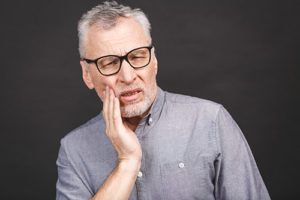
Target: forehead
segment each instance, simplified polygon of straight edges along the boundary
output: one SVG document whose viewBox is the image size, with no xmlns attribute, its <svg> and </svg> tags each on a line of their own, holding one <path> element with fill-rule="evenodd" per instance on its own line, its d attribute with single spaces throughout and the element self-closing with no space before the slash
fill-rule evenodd
<svg viewBox="0 0 300 200">
<path fill-rule="evenodd" d="M 147 46 L 150 44 L 148 38 L 145 33 L 141 25 L 135 20 L 131 18 L 119 18 L 116 24 L 113 28 L 106 30 L 100 29 L 97 25 L 93 25 L 89 28 L 87 36 L 86 49 L 86 53 L 87 57 L 92 58 L 96 58 L 102 56 L 111 54 L 116 55 L 123 55 L 135 48 L 143 46 Z"/>
</svg>

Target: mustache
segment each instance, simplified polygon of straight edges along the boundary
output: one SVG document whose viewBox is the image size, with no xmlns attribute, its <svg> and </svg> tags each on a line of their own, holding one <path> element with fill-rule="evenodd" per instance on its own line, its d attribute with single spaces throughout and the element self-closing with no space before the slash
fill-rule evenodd
<svg viewBox="0 0 300 200">
<path fill-rule="evenodd" d="M 144 91 L 145 91 L 145 87 L 143 85 L 135 84 L 136 85 L 124 86 L 120 88 L 116 89 L 115 93 L 116 97 L 120 97 L 122 92 L 132 90 L 139 88 Z"/>
</svg>

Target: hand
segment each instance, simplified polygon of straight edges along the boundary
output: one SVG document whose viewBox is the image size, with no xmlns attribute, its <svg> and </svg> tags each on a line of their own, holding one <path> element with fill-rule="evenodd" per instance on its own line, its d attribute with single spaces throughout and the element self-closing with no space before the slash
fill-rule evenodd
<svg viewBox="0 0 300 200">
<path fill-rule="evenodd" d="M 127 126 L 126 122 L 121 118 L 120 105 L 119 99 L 115 96 L 113 90 L 107 87 L 104 93 L 103 110 L 103 114 L 106 125 L 106 134 L 111 141 L 118 154 L 119 161 L 136 161 L 140 162 L 142 155 L 141 147 L 137 137 L 133 131 Z"/>
</svg>

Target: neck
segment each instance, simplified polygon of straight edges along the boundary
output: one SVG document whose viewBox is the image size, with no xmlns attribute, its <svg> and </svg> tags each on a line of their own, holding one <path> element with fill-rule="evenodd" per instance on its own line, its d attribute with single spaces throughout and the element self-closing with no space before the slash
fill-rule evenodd
<svg viewBox="0 0 300 200">
<path fill-rule="evenodd" d="M 128 127 L 133 131 L 135 131 L 135 130 L 138 125 L 140 121 L 143 117 L 142 116 L 138 116 L 136 117 L 128 118 L 124 118 L 124 120 Z"/>
<path fill-rule="evenodd" d="M 142 115 L 129 118 L 123 118 L 123 121 L 126 122 L 127 126 L 133 131 L 137 130 L 136 129 L 136 128 L 141 120 L 142 119 L 148 114 L 153 104 L 153 102 L 154 102 L 157 95 L 157 87 L 155 93 L 154 98 L 154 100 L 153 98 L 152 103 L 149 107 Z"/>
</svg>

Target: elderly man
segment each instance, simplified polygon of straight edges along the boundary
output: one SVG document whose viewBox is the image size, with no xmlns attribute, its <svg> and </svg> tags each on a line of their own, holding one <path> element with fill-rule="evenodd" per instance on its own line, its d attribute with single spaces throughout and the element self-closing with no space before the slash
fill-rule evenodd
<svg viewBox="0 0 300 200">
<path fill-rule="evenodd" d="M 103 102 L 103 109 L 100 114 L 70 133 L 62 139 L 57 164 L 58 168 L 57 199 L 105 199 L 112 200 L 116 199 L 175 200 L 204 199 L 202 200 L 218 199 L 239 200 L 248 199 L 257 200 L 270 199 L 249 147 L 241 131 L 226 110 L 219 104 L 203 99 L 165 92 L 157 86 L 156 79 L 158 65 L 154 47 L 151 42 L 149 21 L 143 12 L 139 9 L 134 9 L 112 2 L 106 2 L 95 7 L 84 15 L 79 22 L 79 46 L 83 80 L 89 89 L 94 89 Z"/>
</svg>

